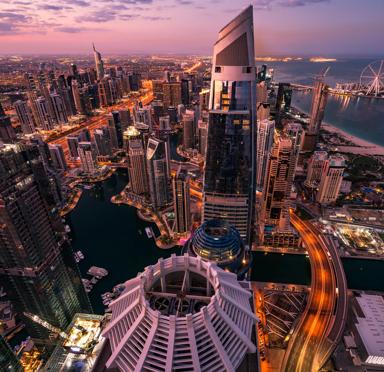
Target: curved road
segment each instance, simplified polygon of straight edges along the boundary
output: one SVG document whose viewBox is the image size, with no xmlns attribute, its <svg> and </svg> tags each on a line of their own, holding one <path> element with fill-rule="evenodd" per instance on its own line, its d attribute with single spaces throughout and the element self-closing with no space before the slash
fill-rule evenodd
<svg viewBox="0 0 384 372">
<path fill-rule="evenodd" d="M 336 256 L 332 261 L 333 256 L 328 250 L 328 245 L 318 230 L 312 223 L 302 220 L 292 213 L 291 222 L 302 238 L 310 258 L 312 279 L 310 296 L 304 313 L 293 334 L 284 357 L 282 370 L 288 372 L 307 372 L 318 371 L 329 357 L 342 332 L 334 332 L 343 327 L 346 308 L 346 301 L 341 301 L 342 311 L 336 311 L 338 299 L 338 277 L 337 272 L 340 268 L 340 262 Z M 331 332 L 338 334 L 334 341 L 328 338 Z M 346 293 L 346 286 L 342 282 L 342 290 Z M 341 279 L 345 281 L 344 275 Z"/>
</svg>

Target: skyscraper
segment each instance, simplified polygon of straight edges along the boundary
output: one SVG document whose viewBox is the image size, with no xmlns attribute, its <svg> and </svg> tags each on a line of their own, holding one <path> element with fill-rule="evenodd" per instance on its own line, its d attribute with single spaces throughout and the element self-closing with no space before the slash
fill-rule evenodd
<svg viewBox="0 0 384 372">
<path fill-rule="evenodd" d="M 152 130 L 152 126 L 151 111 L 150 106 L 146 106 L 146 107 L 139 108 L 135 110 L 135 123 L 138 122 L 143 123 L 149 126 L 150 130 Z"/>
<path fill-rule="evenodd" d="M 207 140 L 208 126 L 208 122 L 203 119 L 198 121 L 198 145 L 199 153 L 205 157 L 206 153 Z"/>
<path fill-rule="evenodd" d="M 94 149 L 94 148 L 91 142 L 79 142 L 78 149 L 78 151 L 83 171 L 91 175 L 95 173 L 96 169 L 96 155 Z"/>
<path fill-rule="evenodd" d="M 130 126 L 124 133 L 124 139 L 126 151 L 128 154 L 128 165 L 129 179 L 131 191 L 135 193 L 140 195 L 148 193 L 148 180 L 146 164 L 146 158 L 145 149 L 142 136 L 140 132 L 134 127 Z"/>
<path fill-rule="evenodd" d="M 55 207 L 52 189 L 36 146 L 13 145 L 4 147 L 0 152 L 0 223 L 1 227 L 0 238 L 0 281 L 21 317 L 24 313 L 35 315 L 57 327 L 66 327 L 75 313 L 90 310 L 90 305 L 82 284 L 78 268 L 74 260 L 72 251 L 63 225 Z M 47 340 L 48 331 L 25 317 L 24 321 L 31 336 Z"/>
<path fill-rule="evenodd" d="M 208 110 L 209 104 L 210 89 L 204 89 L 200 91 L 199 96 L 199 105 L 200 113 L 203 111 Z"/>
<path fill-rule="evenodd" d="M 289 111 L 289 110 L 291 106 L 292 96 L 292 88 L 290 84 L 291 83 L 279 83 L 277 96 L 276 103 L 276 108 L 277 112 L 283 111 L 285 112 Z"/>
<path fill-rule="evenodd" d="M 328 86 L 320 79 L 316 79 L 315 84 L 313 89 L 311 105 L 310 114 L 310 119 L 308 127 L 305 136 L 303 150 L 306 151 L 312 151 L 315 149 L 318 139 L 322 121 L 324 117 L 326 104 L 327 104 L 328 92 Z"/>
<path fill-rule="evenodd" d="M 120 121 L 121 121 L 122 131 L 125 131 L 132 123 L 132 121 L 129 109 L 124 109 L 119 111 Z"/>
<path fill-rule="evenodd" d="M 112 111 L 112 116 L 114 124 L 116 130 L 116 134 L 118 146 L 120 148 L 124 147 L 123 146 L 123 132 L 120 114 L 119 115 L 119 111 Z"/>
<path fill-rule="evenodd" d="M 79 157 L 78 150 L 79 141 L 79 137 L 74 135 L 70 135 L 72 136 L 67 136 L 67 140 L 68 146 L 69 154 L 72 159 L 76 159 Z"/>
<path fill-rule="evenodd" d="M 42 97 L 37 98 L 36 100 L 36 104 L 38 112 L 39 118 L 39 122 L 41 125 L 41 129 L 48 131 L 53 129 L 54 127 L 54 122 L 48 110 L 47 99 L 41 96 Z"/>
<path fill-rule="evenodd" d="M 273 143 L 274 138 L 275 122 L 266 119 L 261 121 L 257 120 L 257 177 L 256 181 L 257 189 L 262 191 L 264 186 L 265 179 L 267 175 L 267 169 Z"/>
<path fill-rule="evenodd" d="M 58 144 L 49 144 L 49 149 L 53 165 L 55 169 L 61 171 L 65 171 L 67 168 L 67 164 L 65 158 L 64 152 L 62 146 Z"/>
<path fill-rule="evenodd" d="M 283 231 L 289 223 L 288 217 L 289 213 L 289 200 L 293 181 L 294 171 L 296 160 L 294 154 L 294 147 L 292 139 L 285 134 L 276 136 L 269 161 L 266 176 L 266 181 L 264 186 L 263 201 L 263 221 L 265 225 L 279 226 Z"/>
<path fill-rule="evenodd" d="M 97 79 L 100 80 L 104 78 L 104 73 L 105 75 L 104 68 L 104 64 L 101 55 L 96 49 L 94 44 L 93 43 L 93 48 L 95 64 L 97 75 Z"/>
<path fill-rule="evenodd" d="M 182 104 L 187 105 L 191 104 L 190 103 L 191 87 L 192 83 L 190 80 L 186 79 L 182 79 L 181 82 L 181 100 Z"/>
<path fill-rule="evenodd" d="M 284 127 L 284 132 L 292 139 L 293 149 L 293 156 L 295 157 L 296 161 L 293 171 L 295 171 L 296 168 L 298 164 L 299 154 L 302 147 L 303 143 L 304 132 L 301 124 L 297 123 L 289 123 Z"/>
<path fill-rule="evenodd" d="M 163 98 L 164 108 L 166 109 L 171 106 L 176 107 L 180 104 L 182 103 L 181 88 L 181 83 L 177 82 L 169 82 L 163 84 Z"/>
<path fill-rule="evenodd" d="M 111 156 L 113 152 L 112 149 L 112 144 L 111 140 L 110 133 L 108 126 L 104 126 L 94 130 L 94 141 L 96 148 L 96 149 L 98 156 Z"/>
<path fill-rule="evenodd" d="M 184 233 L 188 232 L 191 226 L 190 194 L 190 179 L 188 174 L 186 170 L 182 170 L 181 166 L 172 180 L 173 192 L 173 202 L 174 206 L 175 220 L 174 231 L 178 233 Z"/>
<path fill-rule="evenodd" d="M 324 82 L 319 79 L 317 79 L 314 86 L 313 91 L 311 106 L 310 113 L 310 120 L 308 128 L 308 133 L 314 133 L 318 134 L 320 130 L 321 124 L 324 117 L 325 109 L 327 101 L 328 95 L 328 86 Z"/>
<path fill-rule="evenodd" d="M 264 120 L 269 119 L 270 115 L 270 104 L 266 102 L 262 103 L 258 103 L 257 106 L 257 120 L 261 121 Z"/>
<path fill-rule="evenodd" d="M 23 368 L 8 344 L 0 334 L 0 370 L 6 372 L 6 371 L 11 372 L 22 372 Z"/>
<path fill-rule="evenodd" d="M 149 180 L 149 188 L 152 206 L 156 209 L 166 206 L 169 201 L 168 169 L 167 165 L 166 146 L 165 142 L 154 137 L 149 137 L 146 154 L 147 162 L 147 168 Z"/>
<path fill-rule="evenodd" d="M 190 110 L 187 110 L 183 115 L 182 123 L 183 127 L 183 145 L 184 149 L 194 149 L 195 147 L 195 121 L 194 112 Z"/>
<path fill-rule="evenodd" d="M 249 6 L 218 33 L 219 37 L 214 47 L 210 101 L 209 107 L 210 111 L 208 130 L 208 138 L 204 182 L 203 221 L 217 218 L 226 220 L 238 230 L 247 244 L 251 244 L 254 221 L 254 211 L 256 159 L 256 78 L 253 27 L 253 7 Z"/>
<path fill-rule="evenodd" d="M 345 168 L 345 158 L 340 155 L 331 155 L 323 168 L 319 189 L 317 195 L 317 201 L 322 204 L 327 204 L 335 202 L 338 198 Z"/>
<path fill-rule="evenodd" d="M 78 114 L 86 114 L 86 109 L 85 104 L 82 93 L 80 91 L 79 82 L 78 84 L 77 80 L 72 80 L 71 84 L 73 97 L 75 108 Z"/>
<path fill-rule="evenodd" d="M 31 110 L 28 106 L 26 101 L 19 100 L 15 102 L 14 106 L 19 120 L 21 125 L 22 131 L 25 134 L 31 134 L 35 131 L 33 119 Z"/>
<path fill-rule="evenodd" d="M 68 123 L 68 120 L 66 111 L 63 99 L 62 98 L 59 94 L 55 93 L 54 93 L 50 95 L 50 97 L 54 114 L 55 120 L 58 124 L 64 124 Z"/>
<path fill-rule="evenodd" d="M 0 140 L 5 143 L 9 143 L 13 142 L 16 138 L 16 134 L 13 127 L 12 126 L 10 117 L 6 115 L 0 102 Z"/>
<path fill-rule="evenodd" d="M 315 151 L 311 157 L 308 162 L 307 175 L 305 183 L 305 186 L 313 188 L 318 186 L 322 178 L 324 168 L 326 165 L 328 158 L 327 152 L 323 151 Z"/>
</svg>

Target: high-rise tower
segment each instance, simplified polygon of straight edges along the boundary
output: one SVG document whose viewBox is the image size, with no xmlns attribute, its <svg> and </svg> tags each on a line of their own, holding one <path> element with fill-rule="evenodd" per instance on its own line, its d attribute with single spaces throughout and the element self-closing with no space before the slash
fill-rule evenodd
<svg viewBox="0 0 384 372">
<path fill-rule="evenodd" d="M 78 152 L 80 159 L 83 172 L 90 174 L 94 174 L 97 168 L 96 159 L 96 152 L 94 147 L 92 143 L 90 142 L 79 142 L 78 148 Z"/>
<path fill-rule="evenodd" d="M 263 189 L 266 176 L 268 163 L 273 143 L 274 138 L 275 122 L 266 119 L 257 122 L 257 179 L 257 187 L 260 191 Z"/>
<path fill-rule="evenodd" d="M 203 221 L 216 218 L 223 219 L 236 227 L 247 244 L 251 243 L 254 220 L 254 211 L 256 160 L 256 78 L 253 25 L 253 7 L 249 6 L 219 32 L 219 37 L 214 47 L 211 88 L 210 92 L 208 137 L 204 180 Z"/>
<path fill-rule="evenodd" d="M 179 169 L 176 175 L 172 178 L 173 194 L 173 198 L 175 217 L 175 222 L 174 231 L 178 233 L 184 233 L 188 232 L 191 226 L 190 194 L 190 180 L 187 171 Z"/>
<path fill-rule="evenodd" d="M 64 227 L 56 210 L 51 187 L 39 154 L 38 148 L 34 146 L 8 145 L 0 151 L 0 281 L 4 286 L 9 297 L 20 315 L 27 313 L 35 315 L 55 326 L 61 328 L 66 327 L 75 313 L 83 311 L 90 311 L 90 305 L 83 287 L 79 271 L 73 256 Z M 23 320 L 27 326 L 28 333 L 33 337 L 47 340 L 48 331 L 27 318 Z"/>
<path fill-rule="evenodd" d="M 104 70 L 104 65 L 100 52 L 97 51 L 94 44 L 93 43 L 93 48 L 94 54 L 95 64 L 97 75 L 97 79 L 99 80 L 103 79 L 105 73 Z"/>
<path fill-rule="evenodd" d="M 140 195 L 148 193 L 148 179 L 146 167 L 146 161 L 145 150 L 142 135 L 134 126 L 130 126 L 124 133 L 124 138 L 125 148 L 128 155 L 128 168 L 130 185 L 132 192 Z"/>
<path fill-rule="evenodd" d="M 33 119 L 31 110 L 28 106 L 26 101 L 19 100 L 15 102 L 14 106 L 19 120 L 21 125 L 22 131 L 25 134 L 31 134 L 35 131 Z"/>
<path fill-rule="evenodd" d="M 9 143 L 13 142 L 16 138 L 16 134 L 13 127 L 12 126 L 10 117 L 6 115 L 0 103 L 0 141 L 7 143 Z"/>
<path fill-rule="evenodd" d="M 310 119 L 308 127 L 306 132 L 304 141 L 303 150 L 310 152 L 314 150 L 319 137 L 320 130 L 322 121 L 324 117 L 328 96 L 328 87 L 322 80 L 321 78 L 316 79 L 313 91 L 310 114 Z"/>
<path fill-rule="evenodd" d="M 165 142 L 152 136 L 148 141 L 147 149 L 146 153 L 148 174 L 149 178 L 149 186 L 151 201 L 153 208 L 156 209 L 166 206 L 169 201 L 169 190 L 167 169 L 166 144 Z"/>
<path fill-rule="evenodd" d="M 23 369 L 20 363 L 17 359 L 11 348 L 1 335 L 0 336 L 0 370 L 4 371 L 15 372 L 21 372 L 24 370 Z"/>
<path fill-rule="evenodd" d="M 323 168 L 319 189 L 317 195 L 317 202 L 324 204 L 328 204 L 336 201 L 339 195 L 341 184 L 343 179 L 343 175 L 345 168 L 345 158 L 340 155 L 331 155 Z"/>
</svg>

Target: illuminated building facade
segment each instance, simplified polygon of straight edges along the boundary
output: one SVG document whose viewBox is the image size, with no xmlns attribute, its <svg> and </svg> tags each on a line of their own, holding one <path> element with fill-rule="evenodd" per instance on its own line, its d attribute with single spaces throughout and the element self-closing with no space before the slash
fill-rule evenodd
<svg viewBox="0 0 384 372">
<path fill-rule="evenodd" d="M 105 73 L 104 68 L 104 64 L 101 55 L 96 49 L 94 44 L 93 43 L 93 48 L 95 64 L 97 75 L 97 79 L 100 80 L 104 78 Z"/>
<path fill-rule="evenodd" d="M 195 121 L 194 112 L 190 110 L 188 110 L 181 116 L 183 117 L 182 121 L 183 129 L 183 145 L 184 149 L 191 149 L 195 148 Z"/>
<path fill-rule="evenodd" d="M 95 173 L 96 169 L 96 154 L 93 146 L 91 142 L 79 142 L 78 148 L 79 158 L 80 156 L 81 165 L 83 172 L 87 173 L 91 175 Z"/>
<path fill-rule="evenodd" d="M 317 79 L 314 86 L 312 96 L 309 125 L 305 134 L 305 138 L 303 148 L 304 151 L 312 151 L 315 149 L 318 139 L 322 121 L 324 117 L 328 96 L 328 87 L 321 79 Z"/>
<path fill-rule="evenodd" d="M 257 121 L 257 169 L 256 176 L 257 174 L 256 184 L 258 190 L 263 190 L 263 188 L 267 172 L 268 163 L 273 143 L 274 138 L 275 122 L 266 119 L 261 121 Z"/>
<path fill-rule="evenodd" d="M 26 101 L 19 100 L 14 103 L 14 105 L 22 130 L 23 134 L 32 134 L 35 130 L 32 113 L 30 108 L 28 106 Z"/>
<path fill-rule="evenodd" d="M 167 163 L 167 152 L 166 143 L 163 141 L 154 137 L 150 137 L 148 141 L 146 153 L 148 175 L 149 179 L 149 187 L 151 202 L 154 209 L 164 207 L 168 204 L 169 200 L 168 168 Z"/>
<path fill-rule="evenodd" d="M 181 88 L 181 83 L 177 82 L 167 82 L 163 84 L 163 98 L 164 108 L 166 109 L 169 107 L 176 107 L 180 104 L 182 103 Z"/>
<path fill-rule="evenodd" d="M 60 171 L 64 171 L 67 169 L 67 165 L 63 149 L 61 145 L 57 144 L 49 144 L 49 149 L 52 161 L 54 168 Z"/>
<path fill-rule="evenodd" d="M 214 47 L 209 112 L 208 136 L 204 180 L 203 213 L 203 222 L 212 219 L 221 219 L 225 220 L 235 227 L 247 244 L 251 243 L 254 221 L 254 202 L 256 187 L 256 80 L 253 27 L 253 9 L 251 5 L 219 32 L 219 37 Z"/>
<path fill-rule="evenodd" d="M 129 179 L 131 191 L 139 195 L 146 194 L 148 193 L 148 180 L 146 164 L 146 158 L 145 149 L 142 137 L 140 132 L 134 127 L 130 126 L 124 133 L 124 139 L 126 151 L 128 155 L 128 165 Z"/>
<path fill-rule="evenodd" d="M 318 193 L 316 198 L 319 203 L 323 204 L 327 204 L 332 203 L 336 201 L 339 195 L 344 172 L 346 166 L 344 157 L 340 155 L 331 155 L 324 166 L 319 187 Z"/>
<path fill-rule="evenodd" d="M 313 188 L 313 187 L 317 187 L 320 183 L 323 173 L 323 171 L 328 159 L 328 154 L 324 151 L 315 151 L 311 157 L 308 162 L 307 173 L 306 181 L 305 182 L 305 186 Z"/>
<path fill-rule="evenodd" d="M 185 233 L 189 231 L 191 226 L 191 220 L 190 197 L 190 178 L 187 171 L 183 170 L 179 168 L 176 175 L 172 178 L 173 194 L 173 200 L 174 206 L 175 220 L 174 231 L 178 233 Z"/>
<path fill-rule="evenodd" d="M 37 146 L 28 146 L 14 145 L 2 149 L 0 153 L 0 226 L 0 281 L 26 326 L 29 334 L 33 337 L 46 341 L 50 332 L 23 316 L 24 312 L 38 316 L 56 327 L 66 327 L 75 313 L 81 311 L 90 311 L 90 305 L 82 283 L 79 271 L 63 225 L 56 208 L 54 192 L 47 176 Z"/>
</svg>

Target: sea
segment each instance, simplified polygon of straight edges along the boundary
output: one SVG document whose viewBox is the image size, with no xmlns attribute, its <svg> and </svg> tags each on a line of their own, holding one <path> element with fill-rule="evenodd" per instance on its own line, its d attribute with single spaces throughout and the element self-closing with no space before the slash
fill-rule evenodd
<svg viewBox="0 0 384 372">
<path fill-rule="evenodd" d="M 349 97 L 337 95 L 330 95 L 326 106 L 324 122 L 343 130 L 349 134 L 378 145 L 384 146 L 384 99 L 360 97 Z M 266 65 L 274 70 L 274 80 L 278 82 L 284 82 L 312 86 L 315 78 L 328 67 L 330 67 L 324 81 L 332 87 L 335 87 L 337 83 L 359 82 L 361 73 L 367 66 L 371 65 L 374 70 L 378 70 L 380 58 L 340 58 L 333 62 L 311 62 L 307 60 L 283 62 L 265 62 Z M 301 110 L 308 113 L 310 109 L 311 96 L 311 92 L 295 90 L 293 94 L 292 105 Z M 262 60 L 257 63 L 262 64 Z"/>
</svg>

